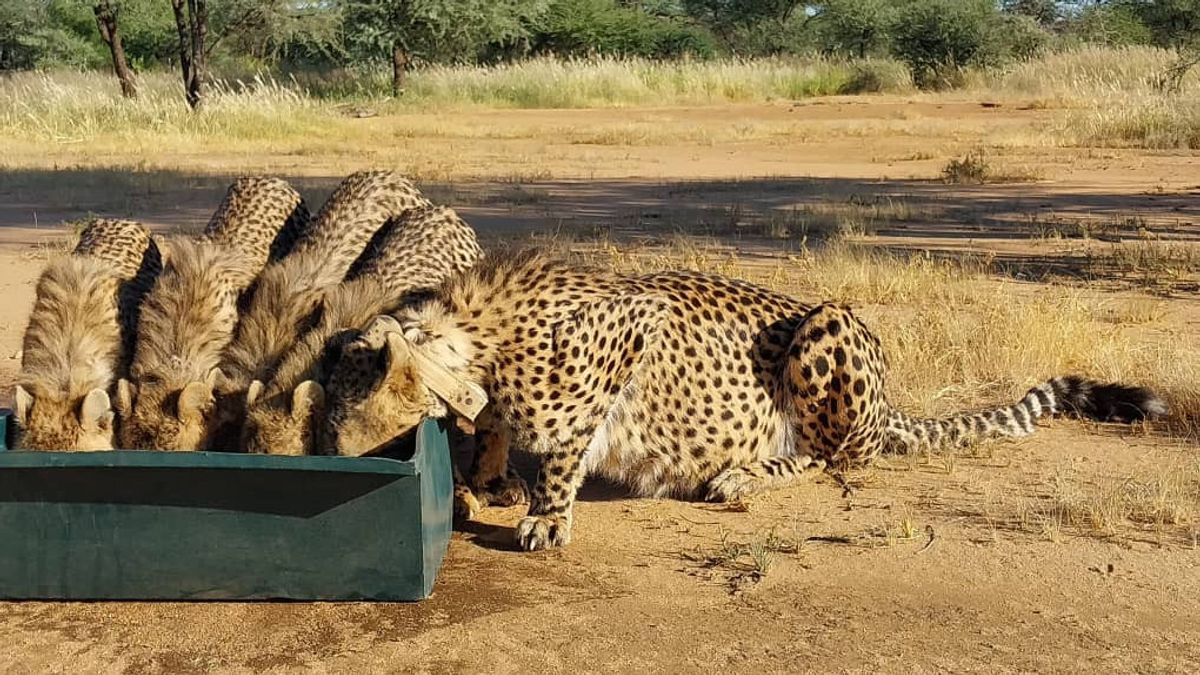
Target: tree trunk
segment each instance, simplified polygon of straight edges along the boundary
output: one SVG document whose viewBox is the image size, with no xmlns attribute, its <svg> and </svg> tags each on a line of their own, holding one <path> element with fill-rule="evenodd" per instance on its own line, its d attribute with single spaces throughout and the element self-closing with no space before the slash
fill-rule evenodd
<svg viewBox="0 0 1200 675">
<path fill-rule="evenodd" d="M 101 38 L 110 49 L 114 73 L 119 81 L 123 97 L 132 98 L 137 98 L 137 89 L 133 74 L 128 65 L 119 30 L 117 11 L 108 0 L 98 0 L 93 8 Z"/>
<path fill-rule="evenodd" d="M 171 0 L 178 35 L 180 63 L 187 102 L 193 110 L 198 110 L 203 102 L 205 78 L 206 78 L 204 41 L 207 31 L 207 13 L 206 0 Z"/>
<path fill-rule="evenodd" d="M 394 97 L 401 96 L 409 62 L 409 55 L 406 49 L 398 42 L 394 44 L 392 52 L 392 67 L 393 71 L 392 86 L 392 92 Z"/>
<path fill-rule="evenodd" d="M 193 84 L 188 94 L 188 100 L 193 109 L 199 109 L 202 105 L 207 76 L 205 43 L 207 34 L 207 0 L 188 0 L 191 11 L 192 58 Z"/>
</svg>

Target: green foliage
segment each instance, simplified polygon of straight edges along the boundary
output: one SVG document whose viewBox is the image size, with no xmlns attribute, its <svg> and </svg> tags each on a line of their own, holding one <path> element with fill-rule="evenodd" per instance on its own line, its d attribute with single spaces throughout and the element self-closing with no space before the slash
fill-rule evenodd
<svg viewBox="0 0 1200 675">
<path fill-rule="evenodd" d="M 127 58 L 134 69 L 143 69 L 173 57 L 177 51 L 177 40 L 169 2 L 162 0 L 112 0 L 117 11 L 120 31 Z M 92 0 L 48 0 L 46 21 L 67 43 L 75 45 L 79 56 L 70 63 L 59 62 L 54 65 L 70 65 L 80 67 L 109 68 L 111 64 L 109 52 L 99 36 Z"/>
<path fill-rule="evenodd" d="M 342 53 L 341 42 L 342 16 L 339 6 L 330 4 L 323 7 L 314 7 L 288 0 L 210 0 L 213 4 L 210 29 L 216 40 L 229 54 L 244 56 L 259 62 L 326 63 L 334 60 Z"/>
<path fill-rule="evenodd" d="M 1115 5 L 1093 5 L 1084 9 L 1069 28 L 1069 36 L 1083 42 L 1111 46 L 1124 46 L 1150 44 L 1152 38 L 1150 29 L 1131 7 Z"/>
<path fill-rule="evenodd" d="M 1014 60 L 1029 60 L 1042 54 L 1050 45 L 1053 37 L 1035 18 L 1024 14 L 1003 14 L 993 20 L 994 29 L 989 30 L 990 39 L 985 51 L 990 61 L 995 62 Z"/>
<path fill-rule="evenodd" d="M 1148 28 L 1154 44 L 1161 46 L 1184 47 L 1200 47 L 1200 0 L 1117 0 L 1112 3 L 1115 7 L 1124 9 L 1140 19 Z"/>
<path fill-rule="evenodd" d="M 1054 25 L 1062 16 L 1059 4 L 1056 0 L 1004 0 L 1003 5 L 1005 11 L 1011 14 L 1027 17 L 1036 24 L 1045 27 Z"/>
<path fill-rule="evenodd" d="M 0 70 L 11 70 L 58 65 L 85 66 L 89 59 L 88 48 L 61 26 L 55 25 L 47 3 L 27 0 L 0 0 Z"/>
<path fill-rule="evenodd" d="M 819 33 L 824 50 L 833 53 L 844 53 L 862 58 L 883 51 L 888 45 L 889 35 L 895 14 L 895 3 L 884 0 L 831 0 L 824 3 L 817 15 Z"/>
<path fill-rule="evenodd" d="M 994 4 L 987 0 L 922 0 L 911 2 L 900 10 L 893 26 L 893 53 L 910 66 L 916 83 L 922 87 L 940 87 L 954 84 L 954 79 L 963 67 L 975 64 L 987 64 L 993 55 L 989 51 L 989 29 L 995 26 L 997 12 Z"/>
<path fill-rule="evenodd" d="M 651 15 L 639 9 L 620 6 L 613 0 L 557 0 L 533 27 L 534 37 L 532 47 L 534 51 L 568 55 L 615 55 L 660 58 L 688 54 L 703 57 L 712 56 L 716 50 L 715 40 L 707 31 L 670 18 Z"/>
<path fill-rule="evenodd" d="M 768 21 L 780 24 L 787 22 L 804 4 L 795 0 L 683 0 L 683 6 L 688 14 L 722 31 L 727 31 L 736 27 L 745 27 Z"/>
<path fill-rule="evenodd" d="M 386 59 L 397 46 L 414 57 L 428 61 L 469 61 L 474 60 L 475 52 L 487 43 L 516 41 L 528 37 L 528 28 L 546 8 L 546 0 L 345 0 L 343 29 L 350 52 L 361 57 L 371 59 Z"/>
</svg>

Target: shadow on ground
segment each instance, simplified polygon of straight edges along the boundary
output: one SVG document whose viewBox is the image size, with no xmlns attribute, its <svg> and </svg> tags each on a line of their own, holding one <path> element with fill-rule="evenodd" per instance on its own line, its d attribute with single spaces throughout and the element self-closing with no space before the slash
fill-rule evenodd
<svg viewBox="0 0 1200 675">
<path fill-rule="evenodd" d="M 578 243 L 603 241 L 653 245 L 687 242 L 730 247 L 745 255 L 775 255 L 796 251 L 842 233 L 869 234 L 867 244 L 905 254 L 918 252 L 951 257 L 985 254 L 998 272 L 1024 278 L 1122 279 L 1128 270 L 1110 269 L 1079 251 L 1083 239 L 1097 244 L 1155 240 L 1200 243 L 1200 187 L 1176 194 L 1151 191 L 1114 194 L 1052 184 L 953 186 L 936 181 L 821 178 L 751 178 L 747 179 L 670 181 L 626 180 L 434 183 L 421 186 L 432 199 L 455 207 L 490 242 L 510 242 L 522 236 Z M 137 218 L 161 230 L 202 228 L 233 177 L 169 171 L 71 168 L 59 170 L 0 169 L 0 243 L 31 245 L 65 234 L 61 223 L 93 214 Z M 335 186 L 342 176 L 288 176 L 315 209 Z M 1032 248 L 1030 242 L 1053 243 Z"/>
</svg>

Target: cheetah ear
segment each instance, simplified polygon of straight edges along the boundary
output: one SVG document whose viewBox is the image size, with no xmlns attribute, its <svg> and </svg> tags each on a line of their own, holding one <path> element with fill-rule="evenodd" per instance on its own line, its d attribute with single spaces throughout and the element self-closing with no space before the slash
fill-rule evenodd
<svg viewBox="0 0 1200 675">
<path fill-rule="evenodd" d="M 130 381 L 124 378 L 121 378 L 117 380 L 116 389 L 115 409 L 120 416 L 127 418 L 132 415 L 133 406 L 133 402 L 137 394 L 137 389 Z"/>
<path fill-rule="evenodd" d="M 390 375 L 401 368 L 405 375 L 416 377 L 413 366 L 413 353 L 411 347 L 398 332 L 388 332 L 379 336 L 383 343 L 380 355 L 384 371 Z M 368 339 L 365 332 L 363 338 Z"/>
<path fill-rule="evenodd" d="M 104 389 L 94 388 L 85 396 L 80 409 L 79 416 L 81 427 L 88 431 L 106 431 L 112 429 L 114 413 L 109 395 Z"/>
<path fill-rule="evenodd" d="M 16 385 L 14 395 L 14 410 L 17 421 L 20 425 L 26 425 L 32 408 L 34 403 L 34 398 L 32 394 L 21 385 Z"/>
<path fill-rule="evenodd" d="M 206 374 L 205 382 L 211 389 L 215 390 L 225 382 L 225 377 L 223 372 L 218 367 L 214 367 Z"/>
<path fill-rule="evenodd" d="M 291 406 L 291 415 L 293 419 L 300 420 L 307 419 L 318 413 L 323 408 L 325 395 L 323 387 L 318 382 L 307 380 L 298 385 L 293 391 Z"/>
<path fill-rule="evenodd" d="M 264 387 L 263 383 L 259 380 L 253 380 L 248 387 L 246 394 L 246 403 L 247 407 L 253 406 L 260 397 L 263 391 Z"/>
<path fill-rule="evenodd" d="M 464 378 L 417 350 L 413 350 L 403 337 L 391 332 L 386 339 L 395 364 L 396 354 L 403 350 L 414 365 L 420 382 L 426 386 L 455 413 L 468 420 L 473 422 L 480 412 L 487 404 L 487 395 L 480 386 Z"/>
<path fill-rule="evenodd" d="M 177 416 L 180 421 L 192 423 L 200 421 L 212 402 L 213 387 L 207 382 L 189 382 L 179 393 L 177 404 Z"/>
</svg>

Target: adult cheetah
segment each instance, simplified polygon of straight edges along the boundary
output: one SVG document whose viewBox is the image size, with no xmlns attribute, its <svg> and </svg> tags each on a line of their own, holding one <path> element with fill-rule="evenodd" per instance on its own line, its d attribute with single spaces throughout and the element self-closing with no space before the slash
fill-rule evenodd
<svg viewBox="0 0 1200 675">
<path fill-rule="evenodd" d="M 252 381 L 269 381 L 296 340 L 311 328 L 325 293 L 340 283 L 379 230 L 391 219 L 415 209 L 430 206 L 412 183 L 393 171 L 365 171 L 349 175 L 329 197 L 316 217 L 287 256 L 266 268 L 256 281 L 254 292 L 240 318 L 235 335 L 222 357 L 216 399 L 216 429 L 212 435 L 215 446 L 234 449 L 239 443 L 246 412 L 246 396 Z"/>
<path fill-rule="evenodd" d="M 387 223 L 355 264 L 344 283 L 329 290 L 320 303 L 317 324 L 285 352 L 275 373 L 266 383 L 256 380 L 248 388 L 246 417 L 242 433 L 242 447 L 249 452 L 292 455 L 311 454 L 316 450 L 313 423 L 321 415 L 327 355 L 336 353 L 346 332 L 363 326 L 376 315 L 399 308 L 415 291 L 435 288 L 446 279 L 471 267 L 483 255 L 473 230 L 448 207 L 421 206 Z"/>
<path fill-rule="evenodd" d="M 101 218 L 88 224 L 72 254 L 49 263 L 38 280 L 34 304 L 24 336 L 21 371 L 15 393 L 16 447 L 35 450 L 94 450 L 113 448 L 115 419 L 108 390 L 127 365 L 138 303 L 161 268 L 160 253 L 148 229 L 136 222 Z"/>
<path fill-rule="evenodd" d="M 1048 380 L 1011 406 L 935 420 L 917 420 L 890 407 L 883 393 L 885 366 L 879 342 L 846 307 L 833 304 L 812 306 L 744 282 L 699 273 L 671 272 L 634 276 L 576 267 L 534 253 L 491 260 L 443 286 L 435 298 L 376 321 L 366 335 L 348 345 L 330 378 L 325 435 L 342 454 L 379 446 L 412 428 L 423 416 L 445 414 L 445 405 L 470 411 L 478 408 L 470 388 L 481 387 L 520 443 L 543 458 L 529 513 L 518 525 L 518 544 L 529 551 L 568 543 L 575 493 L 587 473 L 598 473 L 631 484 L 639 494 L 697 496 L 726 501 L 791 481 L 810 471 L 866 463 L 881 452 L 906 452 L 922 445 L 960 444 L 993 435 L 1020 436 L 1033 432 L 1035 420 L 1053 413 L 1075 413 L 1101 419 L 1130 420 L 1165 414 L 1165 405 L 1149 390 L 1070 377 Z"/>
<path fill-rule="evenodd" d="M 116 403 L 120 424 L 120 440 L 125 448 L 193 450 L 207 447 L 214 424 L 214 389 L 220 377 L 219 362 L 237 323 L 239 301 L 252 285 L 274 250 L 288 246 L 307 221 L 308 213 L 301 196 L 282 179 L 256 176 L 235 180 L 201 237 L 195 241 L 179 237 L 169 242 L 171 252 L 166 267 L 143 302 L 130 378 L 118 381 Z"/>
</svg>

